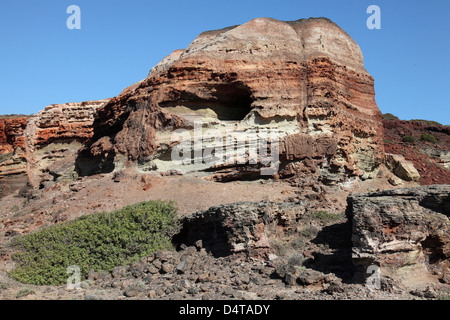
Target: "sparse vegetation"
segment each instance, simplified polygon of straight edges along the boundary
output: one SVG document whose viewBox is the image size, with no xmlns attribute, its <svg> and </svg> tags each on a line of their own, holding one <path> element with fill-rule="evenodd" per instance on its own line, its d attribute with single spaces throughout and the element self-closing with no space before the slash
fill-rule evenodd
<svg viewBox="0 0 450 320">
<path fill-rule="evenodd" d="M 429 142 L 434 144 L 437 143 L 437 140 L 433 135 L 425 133 L 421 135 L 420 140 L 423 141 Z"/>
<path fill-rule="evenodd" d="M 441 126 L 443 125 L 439 123 L 439 122 L 427 120 L 417 119 L 413 119 L 409 121 L 413 122 L 417 122 L 428 126 Z"/>
<path fill-rule="evenodd" d="M 390 113 L 384 113 L 386 114 L 382 114 L 382 119 L 385 120 L 398 120 L 400 119 L 396 116 Z"/>
<path fill-rule="evenodd" d="M 47 228 L 32 234 L 13 239 L 12 246 L 18 250 L 12 257 L 17 263 L 17 268 L 9 273 L 11 277 L 21 282 L 39 285 L 58 285 L 67 281 L 68 275 L 66 271 L 69 266 L 76 265 L 80 268 L 82 279 L 86 278 L 90 270 L 111 272 L 114 267 L 132 263 L 155 251 L 172 249 L 171 237 L 178 231 L 179 222 L 173 202 L 149 201 L 125 207 L 117 211 L 84 216 L 76 220 Z"/>
<path fill-rule="evenodd" d="M 404 136 L 402 139 L 403 142 L 410 143 L 414 143 L 416 140 L 417 139 L 412 136 Z"/>
<path fill-rule="evenodd" d="M 18 293 L 17 292 L 16 299 L 20 299 L 19 298 L 27 296 L 35 293 L 32 289 L 26 288 L 21 289 Z"/>
<path fill-rule="evenodd" d="M 304 266 L 297 266 L 295 267 L 298 271 L 302 272 L 306 270 L 307 268 Z"/>
<path fill-rule="evenodd" d="M 301 231 L 301 235 L 306 238 L 313 238 L 318 235 L 319 229 L 317 227 L 313 226 L 308 226 Z"/>
<path fill-rule="evenodd" d="M 320 220 L 325 222 L 328 221 L 333 221 L 338 220 L 342 217 L 339 215 L 330 213 L 326 211 L 319 211 L 311 214 L 311 218 Z"/>
</svg>

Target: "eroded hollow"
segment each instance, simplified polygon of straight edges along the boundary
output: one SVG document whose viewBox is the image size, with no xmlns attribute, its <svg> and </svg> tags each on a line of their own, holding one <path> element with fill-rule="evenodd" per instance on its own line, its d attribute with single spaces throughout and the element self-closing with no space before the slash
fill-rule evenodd
<svg viewBox="0 0 450 320">
<path fill-rule="evenodd" d="M 176 100 L 161 102 L 160 106 L 174 113 L 184 116 L 189 116 L 194 115 L 212 118 L 222 121 L 239 121 L 244 119 L 251 111 L 253 102 L 251 90 L 244 84 L 237 82 L 230 83 L 216 84 L 212 86 L 208 86 L 200 91 L 207 91 L 201 97 L 194 93 L 186 91 L 176 93 Z"/>
</svg>

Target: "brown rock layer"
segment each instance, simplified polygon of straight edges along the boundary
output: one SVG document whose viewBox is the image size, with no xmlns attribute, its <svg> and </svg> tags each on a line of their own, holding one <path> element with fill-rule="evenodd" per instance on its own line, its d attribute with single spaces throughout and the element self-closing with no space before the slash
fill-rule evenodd
<svg viewBox="0 0 450 320">
<path fill-rule="evenodd" d="M 28 117 L 24 116 L 9 116 L 5 117 L 0 117 L 0 198 L 23 186 L 27 182 L 26 167 L 26 155 L 25 151 L 26 147 L 25 135 L 24 133 L 27 125 Z"/>
<path fill-rule="evenodd" d="M 423 121 L 387 120 L 383 120 L 384 136 L 385 149 L 386 153 L 401 155 L 408 161 L 412 162 L 415 168 L 419 171 L 420 177 L 418 181 L 421 185 L 444 184 L 450 184 L 450 127 L 427 121 Z M 423 134 L 431 135 L 436 139 L 436 143 L 425 141 L 420 139 Z M 411 142 L 403 141 L 403 137 L 411 137 L 415 140 Z"/>
<path fill-rule="evenodd" d="M 362 54 L 356 43 L 335 24 L 324 18 L 284 22 L 266 18 L 257 18 L 243 25 L 203 33 L 193 41 L 185 51 L 178 50 L 154 68 L 146 79 L 128 88 L 120 95 L 98 110 L 94 126 L 94 135 L 90 147 L 84 151 L 82 161 L 92 160 L 99 161 L 94 154 L 98 141 L 108 139 L 113 147 L 108 156 L 115 152 L 115 163 L 129 159 L 159 170 L 158 164 L 152 163 L 160 151 L 174 147 L 168 141 L 168 131 L 178 128 L 191 129 L 193 119 L 201 119 L 206 127 L 227 128 L 237 124 L 249 128 L 280 128 L 280 140 L 287 139 L 281 155 L 283 168 L 291 162 L 307 161 L 323 182 L 334 183 L 352 175 L 358 175 L 366 178 L 372 176 L 383 159 L 381 115 L 374 100 L 373 79 L 364 68 Z M 316 141 L 328 147 L 313 154 L 303 149 Z M 292 141 L 306 137 L 306 141 Z"/>
</svg>

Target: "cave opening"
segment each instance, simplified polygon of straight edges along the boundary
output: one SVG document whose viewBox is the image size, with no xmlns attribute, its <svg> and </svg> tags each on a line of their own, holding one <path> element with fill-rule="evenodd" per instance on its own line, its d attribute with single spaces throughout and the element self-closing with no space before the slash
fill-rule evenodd
<svg viewBox="0 0 450 320">
<path fill-rule="evenodd" d="M 171 101 L 160 102 L 160 106 L 182 116 L 195 115 L 216 118 L 221 121 L 241 121 L 249 114 L 252 108 L 253 99 L 251 90 L 244 84 L 237 82 L 229 83 L 215 84 L 211 86 L 207 86 L 204 90 L 206 94 L 199 95 L 188 91 L 178 92 L 177 98 Z"/>
</svg>

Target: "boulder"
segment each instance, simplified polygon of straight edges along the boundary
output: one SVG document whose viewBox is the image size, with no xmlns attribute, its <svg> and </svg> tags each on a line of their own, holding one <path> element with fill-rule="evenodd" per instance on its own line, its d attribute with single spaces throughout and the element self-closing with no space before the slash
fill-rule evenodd
<svg viewBox="0 0 450 320">
<path fill-rule="evenodd" d="M 407 160 L 401 155 L 390 154 L 386 154 L 386 166 L 398 177 L 406 181 L 417 181 L 420 179 L 420 175 L 412 162 Z"/>
<path fill-rule="evenodd" d="M 450 210 L 450 185 L 434 185 L 412 188 L 398 189 L 361 194 L 352 194 L 348 199 L 347 214 L 352 223 L 352 260 L 357 269 L 356 276 L 362 279 L 369 277 L 369 271 L 379 267 L 382 276 L 389 277 L 404 283 L 424 280 L 429 281 L 431 274 L 442 282 L 448 282 L 448 272 L 450 265 L 450 224 L 449 220 Z"/>
</svg>

